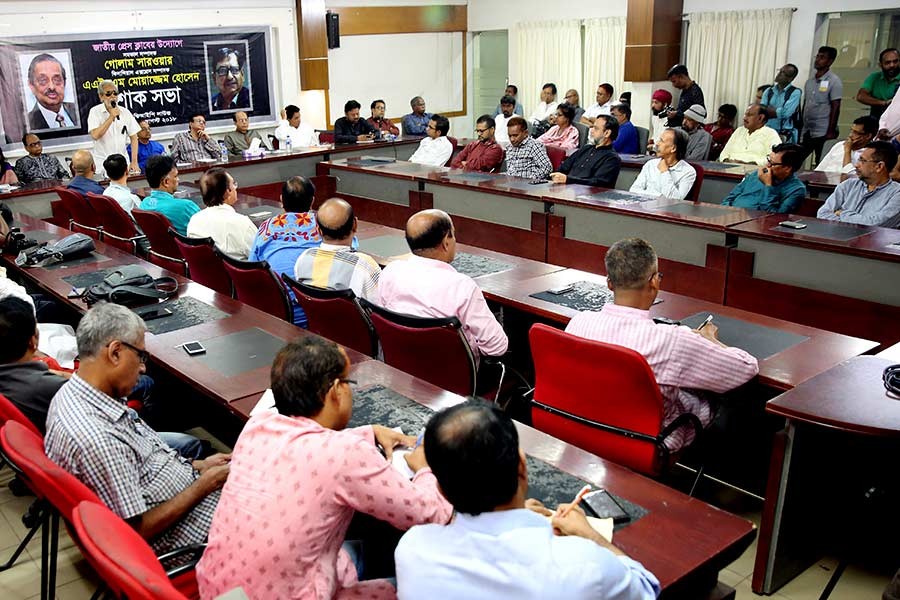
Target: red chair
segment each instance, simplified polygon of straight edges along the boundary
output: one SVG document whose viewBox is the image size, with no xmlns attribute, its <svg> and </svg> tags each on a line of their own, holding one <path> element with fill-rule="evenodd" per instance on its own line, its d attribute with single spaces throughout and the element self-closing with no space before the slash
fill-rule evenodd
<svg viewBox="0 0 900 600">
<path fill-rule="evenodd" d="M 318 138 L 320 144 L 330 144 L 334 143 L 335 137 L 334 131 L 322 130 L 317 130 Z"/>
<path fill-rule="evenodd" d="M 51 218 L 45 220 L 57 226 L 65 229 L 69 229 L 72 221 L 72 216 L 66 208 L 61 199 L 51 201 Z"/>
<path fill-rule="evenodd" d="M 696 170 L 696 178 L 686 198 L 688 200 L 695 202 L 699 202 L 700 192 L 705 173 L 705 169 L 700 165 L 696 163 L 688 163 Z"/>
<path fill-rule="evenodd" d="M 566 157 L 566 151 L 558 146 L 550 145 L 546 145 L 545 147 L 548 157 L 549 158 L 554 172 L 558 171 L 559 167 Z"/>
<path fill-rule="evenodd" d="M 103 225 L 101 236 L 103 242 L 136 255 L 138 246 L 138 242 L 147 238 L 137 230 L 135 223 L 126 211 L 113 198 L 92 193 L 87 194 L 88 201 Z"/>
<path fill-rule="evenodd" d="M 0 425 L 10 421 L 16 421 L 32 431 L 39 436 L 43 435 L 38 428 L 20 409 L 7 398 L 0 393 Z"/>
<path fill-rule="evenodd" d="M 378 339 L 373 324 L 351 289 L 338 290 L 314 287 L 299 282 L 285 274 L 281 274 L 283 281 L 294 294 L 307 317 L 309 330 L 342 345 L 372 357 L 378 357 Z"/>
<path fill-rule="evenodd" d="M 149 260 L 154 264 L 183 276 L 187 276 L 187 264 L 173 238 L 169 235 L 168 231 L 171 227 L 170 221 L 163 214 L 153 211 L 146 211 L 134 208 L 132 214 L 139 226 L 146 236 L 150 243 Z"/>
<path fill-rule="evenodd" d="M 446 161 L 445 166 L 450 167 L 454 156 L 456 155 L 458 148 L 458 139 L 452 136 L 447 136 L 447 139 L 451 142 L 452 146 L 452 150 L 451 155 L 447 162 Z"/>
<path fill-rule="evenodd" d="M 95 212 L 85 197 L 79 192 L 62 187 L 57 187 L 55 190 L 62 202 L 65 209 L 72 217 L 69 227 L 72 231 L 84 233 L 95 239 L 99 240 L 102 224 Z"/>
<path fill-rule="evenodd" d="M 173 238 L 187 264 L 188 270 L 188 275 L 192 280 L 227 296 L 232 296 L 232 287 L 231 280 L 216 252 L 215 246 L 212 238 L 190 238 L 180 234 L 170 227 L 168 232 Z"/>
<path fill-rule="evenodd" d="M 691 424 L 699 437 L 702 427 L 697 417 L 689 413 L 682 414 L 666 427 L 662 426 L 664 414 L 663 399 L 653 373 L 644 357 L 636 351 L 620 346 L 584 339 L 542 324 L 534 324 L 529 333 L 530 343 L 535 370 L 535 385 L 532 405 L 532 421 L 534 427 L 604 458 L 651 476 L 658 476 L 675 461 L 663 442 L 669 434 L 682 425 Z"/>
<path fill-rule="evenodd" d="M 227 255 L 216 248 L 215 253 L 218 257 L 233 286 L 235 297 L 240 301 L 288 322 L 293 322 L 293 309 L 286 291 L 279 277 L 273 272 L 266 261 L 244 261 L 236 259 Z"/>
<path fill-rule="evenodd" d="M 365 310 L 369 311 L 371 320 L 380 340 L 385 363 L 454 393 L 470 397 L 475 394 L 477 374 L 475 356 L 462 331 L 461 324 L 457 317 L 439 318 L 415 317 L 394 312 L 362 299 L 358 300 Z"/>
<path fill-rule="evenodd" d="M 127 523 L 101 504 L 93 502 L 82 502 L 72 511 L 72 521 L 84 556 L 116 596 L 133 600 L 186 600 L 200 597 L 192 564 L 167 573 L 159 561 L 166 557 L 157 557 L 144 539 Z M 198 551 L 196 546 L 189 551 Z"/>
<path fill-rule="evenodd" d="M 38 429 L 11 401 L 0 393 L 0 424 L 4 425 L 9 422 L 17 422 L 37 436 L 42 438 L 42 435 Z M 43 519 L 36 519 L 34 523 L 29 529 L 25 537 L 7 561 L 0 565 L 0 572 L 7 570 L 13 566 L 32 538 L 41 527 L 43 523 Z M 0 452 L 0 467 L 4 466 L 9 463 L 5 453 Z M 17 471 L 17 466 L 10 466 Z"/>
</svg>

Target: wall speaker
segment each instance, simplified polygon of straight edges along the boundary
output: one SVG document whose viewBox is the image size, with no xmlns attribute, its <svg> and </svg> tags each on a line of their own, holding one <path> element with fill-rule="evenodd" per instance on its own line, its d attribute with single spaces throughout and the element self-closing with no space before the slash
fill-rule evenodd
<svg viewBox="0 0 900 600">
<path fill-rule="evenodd" d="M 326 26 L 328 49 L 339 48 L 340 46 L 339 14 L 330 11 L 326 11 Z"/>
</svg>

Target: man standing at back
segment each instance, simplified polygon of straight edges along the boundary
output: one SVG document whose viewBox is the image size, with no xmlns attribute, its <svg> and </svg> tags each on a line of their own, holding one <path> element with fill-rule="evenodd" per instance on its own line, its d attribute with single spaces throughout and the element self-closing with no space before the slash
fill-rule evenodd
<svg viewBox="0 0 900 600">
<path fill-rule="evenodd" d="M 768 126 L 778 132 L 782 141 L 788 143 L 797 143 L 799 135 L 794 122 L 795 117 L 800 108 L 802 90 L 790 84 L 798 75 L 798 70 L 795 65 L 788 63 L 779 69 L 775 77 L 775 84 L 767 88 L 763 93 L 760 104 L 766 109 L 768 118 Z"/>
<path fill-rule="evenodd" d="M 803 128 L 801 134 L 801 144 L 809 154 L 815 152 L 815 164 L 821 161 L 825 141 L 837 138 L 837 128 L 842 96 L 842 80 L 829 69 L 837 57 L 837 51 L 834 47 L 824 46 L 819 48 L 814 61 L 815 71 L 805 84 L 804 93 Z"/>
<path fill-rule="evenodd" d="M 677 108 L 668 111 L 668 127 L 673 127 L 680 126 L 685 111 L 693 105 L 698 104 L 705 107 L 705 102 L 703 92 L 699 85 L 691 79 L 686 66 L 682 64 L 674 65 L 668 72 L 667 76 L 671 84 L 677 89 L 681 90 Z"/>
<path fill-rule="evenodd" d="M 518 432 L 512 420 L 496 406 L 472 400 L 439 412 L 428 422 L 424 436 L 425 455 L 443 493 L 457 513 L 448 525 L 422 525 L 411 528 L 398 543 L 395 555 L 399 600 L 497 598 L 524 600 L 563 598 L 570 600 L 651 600 L 659 594 L 659 582 L 651 573 L 593 530 L 579 507 L 555 515 L 533 500 L 526 500 L 528 481 L 526 457 L 519 446 Z"/>
<path fill-rule="evenodd" d="M 178 186 L 178 171 L 171 156 L 161 155 L 152 157 L 147 161 L 146 176 L 149 185 L 152 189 L 151 193 L 141 201 L 140 209 L 150 211 L 158 212 L 164 215 L 170 222 L 174 230 L 186 237 L 188 223 L 194 214 L 200 212 L 200 208 L 190 200 L 177 198 L 173 195 Z"/>
<path fill-rule="evenodd" d="M 889 48 L 882 51 L 879 56 L 879 62 L 880 70 L 872 73 L 866 78 L 856 96 L 856 100 L 861 103 L 870 106 L 870 115 L 878 119 L 890 104 L 900 85 L 900 51 L 896 48 Z"/>
<path fill-rule="evenodd" d="M 462 325 L 462 330 L 472 350 L 478 354 L 488 356 L 500 356 L 506 352 L 508 345 L 507 336 L 489 308 L 480 289 L 471 277 L 460 273 L 450 264 L 456 256 L 455 230 L 449 215 L 441 210 L 432 209 L 418 212 L 409 219 L 406 225 L 406 239 L 413 256 L 406 260 L 394 260 L 383 270 L 379 285 L 379 304 L 387 309 L 400 313 L 423 317 L 457 317 Z"/>
</svg>

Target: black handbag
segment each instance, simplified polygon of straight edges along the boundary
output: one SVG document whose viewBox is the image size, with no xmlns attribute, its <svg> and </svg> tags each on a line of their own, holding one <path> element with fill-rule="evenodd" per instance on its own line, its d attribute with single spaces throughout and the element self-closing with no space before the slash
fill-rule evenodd
<svg viewBox="0 0 900 600">
<path fill-rule="evenodd" d="M 151 303 L 161 299 L 166 299 L 176 294 L 178 290 L 178 283 L 173 277 L 154 278 L 138 265 L 125 265 L 108 274 L 100 283 L 94 285 L 87 289 L 83 297 L 85 301 L 89 306 L 101 301 L 105 301 L 126 306 L 134 306 Z"/>
<path fill-rule="evenodd" d="M 33 267 L 44 267 L 58 263 L 83 257 L 88 255 L 95 250 L 94 242 L 88 235 L 76 233 L 65 237 L 51 244 L 43 244 L 27 249 L 18 255 L 15 262 L 18 266 Z"/>
</svg>

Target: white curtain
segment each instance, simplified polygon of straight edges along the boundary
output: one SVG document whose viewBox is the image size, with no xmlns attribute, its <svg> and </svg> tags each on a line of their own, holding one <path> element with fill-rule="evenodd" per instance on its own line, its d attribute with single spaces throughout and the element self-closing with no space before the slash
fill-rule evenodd
<svg viewBox="0 0 900 600">
<path fill-rule="evenodd" d="M 580 89 L 582 75 L 581 24 L 577 19 L 568 21 L 521 22 L 514 25 L 514 40 L 517 56 L 516 70 L 511 79 L 519 88 L 519 102 L 523 104 L 526 118 L 533 112 L 540 100 L 541 86 L 545 83 L 555 83 L 558 91 L 557 102 L 563 102 L 565 91 L 570 88 Z"/>
<path fill-rule="evenodd" d="M 626 17 L 590 18 L 584 21 L 584 66 L 581 93 L 581 105 L 586 108 L 594 103 L 597 86 L 602 83 L 610 83 L 615 89 L 614 101 L 624 90 L 624 66 Z"/>
<path fill-rule="evenodd" d="M 702 88 L 709 118 L 714 120 L 718 106 L 728 103 L 738 106 L 737 126 L 744 111 L 759 85 L 773 82 L 775 73 L 786 61 L 792 9 L 777 9 L 719 12 L 690 13 L 686 54 L 686 62 L 691 76 Z M 794 81 L 801 87 L 803 82 Z"/>
</svg>

